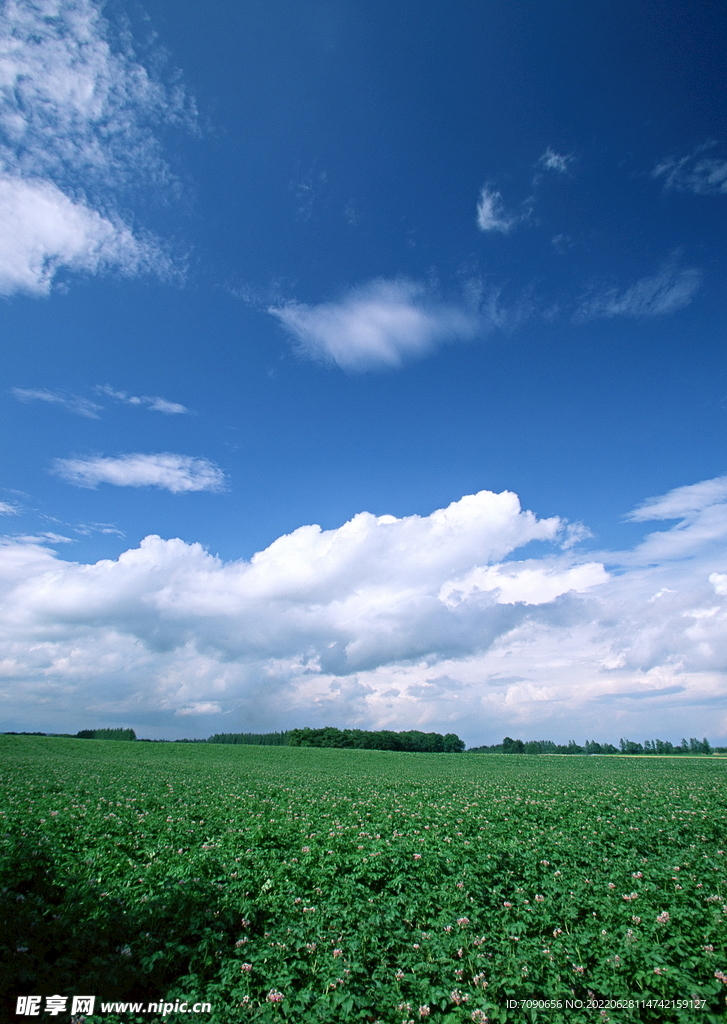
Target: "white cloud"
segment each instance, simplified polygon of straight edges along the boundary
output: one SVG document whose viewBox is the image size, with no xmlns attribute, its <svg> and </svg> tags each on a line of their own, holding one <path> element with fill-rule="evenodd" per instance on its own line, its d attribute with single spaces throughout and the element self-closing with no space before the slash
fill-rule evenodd
<svg viewBox="0 0 727 1024">
<path fill-rule="evenodd" d="M 644 277 L 625 289 L 613 288 L 593 292 L 582 300 L 574 317 L 578 323 L 598 318 L 627 317 L 644 319 L 668 315 L 689 304 L 702 283 L 702 272 L 695 268 L 679 268 L 670 263 L 653 276 Z"/>
<path fill-rule="evenodd" d="M 114 457 L 95 456 L 84 458 L 56 459 L 53 466 L 54 472 L 75 485 L 93 489 L 100 483 L 109 483 L 117 486 L 146 487 L 150 486 L 168 490 L 174 493 L 184 493 L 196 491 L 218 491 L 224 488 L 224 474 L 217 466 L 205 459 L 168 453 L 150 454 L 135 453 Z"/>
<path fill-rule="evenodd" d="M 135 234 L 118 211 L 119 197 L 151 182 L 160 190 L 171 179 L 151 126 L 156 122 L 190 122 L 191 116 L 182 90 L 166 88 L 151 77 L 120 38 L 112 47 L 110 27 L 92 0 L 6 0 L 0 12 L 0 218 L 4 224 L 0 246 L 0 294 L 46 295 L 59 269 L 95 274 L 112 268 L 126 275 L 149 271 L 167 276 L 172 270 L 171 260 L 151 238 Z"/>
<path fill-rule="evenodd" d="M 181 716 L 220 714 L 222 709 L 219 703 L 207 701 L 205 702 L 196 702 L 188 706 L 179 708 L 174 715 Z"/>
<path fill-rule="evenodd" d="M 665 189 L 691 192 L 702 195 L 727 194 L 727 159 L 703 155 L 717 144 L 711 142 L 697 148 L 693 153 L 681 158 L 669 157 L 659 162 L 652 172 L 652 178 L 663 178 Z"/>
<path fill-rule="evenodd" d="M 626 518 L 635 522 L 654 520 L 683 519 L 694 515 L 714 505 L 727 502 L 727 476 L 721 476 L 695 484 L 675 488 L 663 496 L 648 499 L 628 514 Z"/>
<path fill-rule="evenodd" d="M 549 146 L 539 159 L 539 163 L 546 169 L 555 171 L 558 173 L 566 173 L 569 165 L 573 159 L 572 154 L 560 154 L 551 149 Z"/>
<path fill-rule="evenodd" d="M 335 363 L 344 369 L 358 371 L 382 367 L 397 367 L 407 358 L 421 355 L 446 341 L 471 338 L 486 324 L 483 315 L 471 302 L 453 306 L 431 297 L 423 285 L 406 279 L 388 280 L 379 279 L 350 290 L 341 300 L 311 305 L 293 301 L 269 307 L 267 311 L 277 318 L 295 339 L 303 355 Z"/>
<path fill-rule="evenodd" d="M 88 418 L 99 419 L 98 414 L 101 410 L 101 406 L 79 396 L 60 391 L 54 391 L 44 388 L 19 388 L 15 387 L 10 390 L 15 398 L 23 402 L 41 401 L 46 403 L 58 405 L 69 411 Z"/>
<path fill-rule="evenodd" d="M 169 415 L 183 414 L 190 412 L 184 405 L 171 401 L 159 396 L 135 396 L 113 388 L 109 385 L 100 385 L 95 388 L 97 393 L 105 395 L 123 403 L 138 406 L 145 406 L 153 411 L 157 411 Z"/>
<path fill-rule="evenodd" d="M 0 501 L 0 515 L 16 515 L 20 513 L 20 509 L 18 506 L 8 502 Z"/>
<path fill-rule="evenodd" d="M 502 604 L 522 603 L 535 605 L 547 603 L 562 595 L 571 591 L 582 593 L 607 581 L 609 577 L 601 563 L 588 562 L 577 565 L 560 567 L 556 564 L 548 564 L 544 567 L 534 560 L 526 562 L 509 562 L 504 565 L 476 567 L 459 579 L 448 581 L 440 591 L 440 598 L 451 608 L 466 600 L 471 600 L 478 594 L 492 594 L 496 602 Z"/>
<path fill-rule="evenodd" d="M 501 193 L 485 184 L 481 190 L 477 205 L 477 225 L 481 231 L 486 232 L 493 231 L 507 234 L 522 218 L 508 213 L 505 209 Z"/>
<path fill-rule="evenodd" d="M 4 224 L 0 239 L 0 294 L 5 295 L 21 292 L 38 296 L 48 294 L 54 277 L 62 267 L 76 272 L 95 273 L 112 267 L 128 277 L 149 268 L 165 274 L 171 270 L 171 262 L 157 246 L 136 237 L 121 222 L 114 223 L 83 203 L 72 201 L 52 182 L 0 175 L 0 220 Z"/>
<path fill-rule="evenodd" d="M 246 561 L 224 563 L 197 544 L 151 537 L 114 559 L 86 565 L 60 559 L 37 538 L 9 539 L 0 547 L 0 704 L 13 728 L 78 728 L 88 722 L 115 721 L 139 728 L 205 715 L 208 729 L 230 731 L 329 723 L 458 731 L 472 742 L 514 735 L 605 739 L 727 735 L 727 506 L 706 483 L 682 501 L 677 490 L 648 504 L 670 515 L 678 508 L 692 517 L 661 533 L 663 558 L 656 558 L 653 534 L 631 551 L 585 555 L 561 549 L 566 522 L 523 511 L 513 493 L 479 492 L 427 516 L 392 517 L 361 513 L 336 530 L 304 525 Z M 535 540 L 541 553 L 519 560 L 507 560 Z M 712 516 L 710 533 L 700 525 L 700 516 Z"/>
</svg>

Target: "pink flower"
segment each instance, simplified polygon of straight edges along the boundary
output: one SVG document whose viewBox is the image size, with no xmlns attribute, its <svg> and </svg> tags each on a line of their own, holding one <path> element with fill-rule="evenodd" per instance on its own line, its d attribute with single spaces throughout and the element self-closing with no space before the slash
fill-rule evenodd
<svg viewBox="0 0 727 1024">
<path fill-rule="evenodd" d="M 670 914 L 666 911 L 662 911 L 656 918 L 657 923 L 663 924 L 667 923 L 670 919 Z"/>
<path fill-rule="evenodd" d="M 340 957 L 343 953 L 343 950 L 340 948 L 335 948 L 333 951 L 333 957 L 336 958 Z"/>
<path fill-rule="evenodd" d="M 251 963 L 244 963 L 242 964 L 241 965 L 241 972 L 246 973 L 252 972 L 253 966 Z"/>
<path fill-rule="evenodd" d="M 535 894 L 535 901 L 538 902 L 543 902 L 545 899 L 544 895 L 539 894 Z"/>
<path fill-rule="evenodd" d="M 271 989 L 268 994 L 266 998 L 267 1001 L 273 1003 L 281 1003 L 284 999 L 284 995 L 279 991 L 275 989 Z"/>
<path fill-rule="evenodd" d="M 452 1000 L 456 1005 L 460 1005 L 464 1002 L 468 1001 L 469 997 L 466 993 L 462 993 L 459 989 L 454 989 L 450 995 Z"/>
<path fill-rule="evenodd" d="M 310 851 L 310 847 L 308 846 L 303 846 L 302 848 L 302 852 L 305 853 L 309 853 Z"/>
<path fill-rule="evenodd" d="M 562 934 L 562 929 L 558 928 L 556 928 L 553 932 L 553 937 L 557 937 Z"/>
<path fill-rule="evenodd" d="M 395 973 L 395 978 L 399 981 L 403 980 L 405 975 L 404 976 L 404 972 L 400 969 L 398 969 Z"/>
<path fill-rule="evenodd" d="M 514 905 L 510 902 L 508 901 L 506 901 L 502 903 L 505 908 L 510 908 Z"/>
<path fill-rule="evenodd" d="M 615 883 L 609 882 L 608 884 L 608 888 L 611 889 L 612 889 L 616 888 Z"/>
<path fill-rule="evenodd" d="M 489 1019 L 485 1013 L 482 1009 L 476 1009 L 472 1011 L 470 1019 L 477 1024 L 488 1024 Z"/>
<path fill-rule="evenodd" d="M 470 920 L 466 917 L 462 917 L 457 919 L 457 923 L 460 927 L 464 927 L 470 924 Z"/>
<path fill-rule="evenodd" d="M 429 1005 L 424 1005 L 419 1007 L 419 1016 L 423 1018 L 429 1017 L 431 1011 Z"/>
<path fill-rule="evenodd" d="M 718 970 L 714 972 L 714 975 L 718 980 L 727 985 L 727 975 L 723 972 Z"/>
<path fill-rule="evenodd" d="M 416 853 L 413 855 L 413 859 L 417 860 L 422 859 L 422 855 L 418 853 Z"/>
</svg>

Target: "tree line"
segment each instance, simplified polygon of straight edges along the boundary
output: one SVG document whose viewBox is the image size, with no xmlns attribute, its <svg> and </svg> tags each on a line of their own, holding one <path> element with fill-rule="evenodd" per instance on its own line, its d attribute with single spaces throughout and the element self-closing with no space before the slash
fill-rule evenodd
<svg viewBox="0 0 727 1024">
<path fill-rule="evenodd" d="M 397 732 L 386 730 L 372 731 L 327 727 L 318 729 L 303 728 L 290 730 L 287 735 L 287 745 L 292 746 L 326 747 L 422 752 L 434 752 L 457 753 L 464 751 L 466 745 L 454 732 L 443 735 L 435 732 L 426 733 L 416 730 Z"/>
<path fill-rule="evenodd" d="M 276 732 L 259 734 L 253 733 L 223 733 L 210 736 L 206 742 L 210 743 L 234 744 L 257 745 L 270 745 L 275 746 L 288 745 L 288 731 Z"/>
<path fill-rule="evenodd" d="M 714 751 L 723 752 L 725 748 L 713 748 L 706 738 L 699 740 L 693 737 L 688 741 L 684 738 L 679 746 L 659 739 L 645 741 L 641 743 L 621 738 L 618 748 L 609 743 L 602 744 L 594 741 L 587 741 L 582 746 L 571 740 L 568 744 L 560 745 L 548 740 L 526 741 L 505 737 L 501 743 L 489 746 L 485 745 L 469 748 L 469 753 L 547 754 L 650 754 L 665 755 L 695 754 L 710 755 Z"/>
<path fill-rule="evenodd" d="M 316 729 L 304 728 L 268 733 L 219 733 L 206 739 L 148 740 L 141 739 L 140 742 L 208 743 L 277 746 L 327 747 L 419 752 L 435 752 L 458 753 L 465 750 L 465 743 L 454 733 L 443 734 L 413 730 L 397 732 L 386 730 L 373 731 L 326 727 Z M 727 753 L 727 747 L 712 747 L 707 739 L 683 738 L 678 746 L 660 739 L 646 740 L 642 743 L 621 738 L 618 748 L 612 744 L 587 740 L 582 746 L 571 739 L 567 744 L 557 744 L 550 740 L 533 740 L 525 741 L 506 736 L 501 743 L 468 748 L 467 753 L 546 754 L 709 755 L 713 753 Z M 4 735 L 57 736 L 71 738 L 136 741 L 137 737 L 133 729 L 118 728 L 83 729 L 75 734 L 49 734 L 41 732 L 8 732 Z"/>
</svg>

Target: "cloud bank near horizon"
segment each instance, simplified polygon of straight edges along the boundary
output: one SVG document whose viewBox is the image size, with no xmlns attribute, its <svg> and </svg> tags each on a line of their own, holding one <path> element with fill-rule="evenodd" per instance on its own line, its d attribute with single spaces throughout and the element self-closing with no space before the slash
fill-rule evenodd
<svg viewBox="0 0 727 1024">
<path fill-rule="evenodd" d="M 346 724 L 364 727 L 420 727 L 458 731 L 472 742 L 500 737 L 505 732 L 557 738 L 576 733 L 613 741 L 621 736 L 708 734 L 714 740 L 727 734 L 724 700 L 727 693 L 727 494 L 723 480 L 680 488 L 645 504 L 634 515 L 644 521 L 679 514 L 677 526 L 649 534 L 632 551 L 583 554 L 569 543 L 568 524 L 559 517 L 542 519 L 522 508 L 515 494 L 481 491 L 425 516 L 392 517 L 361 513 L 335 530 L 303 525 L 246 561 L 225 563 L 196 544 L 151 536 L 113 560 L 81 565 L 61 558 L 38 539 L 6 539 L 0 550 L 0 706 L 17 728 L 119 723 L 176 733 L 265 730 L 304 724 Z"/>
</svg>

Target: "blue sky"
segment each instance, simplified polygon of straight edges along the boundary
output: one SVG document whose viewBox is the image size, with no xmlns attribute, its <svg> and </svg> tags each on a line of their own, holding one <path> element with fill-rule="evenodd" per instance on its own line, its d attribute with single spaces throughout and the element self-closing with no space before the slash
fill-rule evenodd
<svg viewBox="0 0 727 1024">
<path fill-rule="evenodd" d="M 456 731 L 472 744 L 520 734 L 525 738 L 727 737 L 727 463 L 727 351 L 724 345 L 727 184 L 724 84 L 727 14 L 722 3 L 529 4 L 288 2 L 195 4 L 5 0 L 0 9 L 0 307 L 4 340 L 2 405 L 0 707 L 5 729 L 63 729 L 130 724 L 141 735 L 170 737 L 324 724 Z"/>
</svg>

